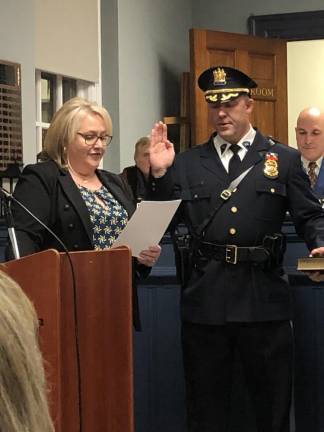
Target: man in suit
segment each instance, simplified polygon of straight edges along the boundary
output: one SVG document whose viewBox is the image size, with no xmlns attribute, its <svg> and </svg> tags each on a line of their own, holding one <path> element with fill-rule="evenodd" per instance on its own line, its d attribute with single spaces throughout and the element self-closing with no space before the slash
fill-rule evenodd
<svg viewBox="0 0 324 432">
<path fill-rule="evenodd" d="M 299 152 L 265 137 L 251 126 L 250 119 L 254 103 L 249 91 L 256 86 L 255 82 L 239 70 L 223 66 L 216 66 L 203 72 L 197 81 L 208 103 L 209 117 L 215 131 L 208 142 L 175 156 L 173 146 L 167 137 L 167 126 L 161 122 L 156 124 L 152 131 L 150 154 L 151 174 L 149 197 L 153 199 L 182 198 L 179 217 L 188 227 L 186 274 L 181 298 L 182 340 L 187 399 L 188 424 L 190 432 L 227 432 L 230 415 L 230 399 L 234 353 L 239 352 L 251 400 L 253 404 L 258 432 L 289 432 L 289 416 L 291 397 L 292 353 L 291 304 L 289 287 L 282 267 L 284 241 L 281 231 L 286 212 L 290 212 L 298 233 L 306 242 L 313 255 L 324 255 L 324 213 L 310 186 L 301 164 Z M 317 272 L 312 278 L 320 281 L 321 277 Z"/>
<path fill-rule="evenodd" d="M 135 150 L 134 157 L 135 165 L 124 168 L 124 169 L 121 175 L 127 182 L 130 186 L 137 201 L 138 202 L 142 201 L 145 198 L 147 181 L 149 176 L 150 168 L 149 156 L 150 138 L 146 136 L 144 136 L 137 141 L 135 145 Z"/>
<path fill-rule="evenodd" d="M 311 399 L 318 379 L 322 372 L 322 365 L 317 363 L 319 345 L 317 332 L 321 332 L 317 326 L 313 311 L 309 306 L 313 302 L 319 291 L 316 282 L 312 286 L 308 286 L 306 290 L 296 288 L 293 292 L 295 309 L 300 313 L 295 315 L 294 324 L 296 329 L 294 333 L 295 343 L 294 386 L 294 400 L 296 416 L 296 425 L 302 428 L 306 423 L 311 431 L 318 429 L 323 420 L 323 413 L 316 408 L 316 403 Z M 324 111 L 316 107 L 307 107 L 299 113 L 295 130 L 297 146 L 301 154 L 302 165 L 309 178 L 313 190 L 323 207 L 324 201 L 324 165 L 323 161 L 324 149 Z M 301 243 L 292 245 L 289 252 L 289 256 L 307 256 L 307 248 Z M 324 304 L 321 300 L 322 296 L 318 296 L 315 301 L 317 309 L 323 308 Z M 301 286 L 304 282 L 296 282 Z M 317 368 L 321 369 L 314 373 Z M 315 407 L 309 410 L 310 406 Z"/>
<path fill-rule="evenodd" d="M 296 135 L 296 140 L 298 148 L 301 153 L 302 164 L 309 177 L 312 187 L 315 193 L 321 201 L 324 199 L 324 165 L 323 161 L 324 149 L 324 112 L 314 106 L 303 110 L 300 113 L 297 120 L 297 125 L 295 129 Z"/>
</svg>

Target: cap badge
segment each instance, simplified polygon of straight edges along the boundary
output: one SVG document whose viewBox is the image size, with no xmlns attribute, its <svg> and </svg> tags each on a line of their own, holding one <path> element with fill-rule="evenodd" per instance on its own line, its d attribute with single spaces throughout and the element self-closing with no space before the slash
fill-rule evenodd
<svg viewBox="0 0 324 432">
<path fill-rule="evenodd" d="M 278 178 L 279 174 L 278 167 L 278 154 L 276 153 L 270 152 L 265 154 L 264 168 L 263 170 L 264 174 L 267 178 L 274 179 Z"/>
<path fill-rule="evenodd" d="M 215 86 L 220 85 L 225 85 L 226 83 L 226 75 L 227 75 L 223 68 L 218 67 L 217 69 L 213 70 L 214 82 L 214 84 Z"/>
</svg>

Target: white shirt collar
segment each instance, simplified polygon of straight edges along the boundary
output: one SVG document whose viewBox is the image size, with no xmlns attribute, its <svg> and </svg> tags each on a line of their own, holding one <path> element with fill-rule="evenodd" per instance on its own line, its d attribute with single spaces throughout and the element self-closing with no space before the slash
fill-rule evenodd
<svg viewBox="0 0 324 432">
<path fill-rule="evenodd" d="M 250 128 L 249 130 L 241 139 L 237 144 L 242 147 L 243 145 L 243 148 L 247 149 L 247 147 L 242 144 L 245 143 L 249 143 L 248 147 L 252 144 L 256 134 L 256 132 L 250 124 Z"/>
<path fill-rule="evenodd" d="M 301 155 L 301 159 L 303 166 L 307 173 L 308 169 L 308 166 L 310 161 L 303 157 L 305 156 Z M 317 160 L 315 161 L 317 166 L 316 170 L 320 170 L 323 158 L 323 156 Z"/>
<path fill-rule="evenodd" d="M 245 154 L 253 142 L 254 138 L 255 138 L 256 132 L 250 124 L 250 128 L 248 132 L 238 141 L 237 145 L 239 145 L 243 150 L 244 148 Z M 226 141 L 217 134 L 214 138 L 214 145 L 220 157 L 225 154 L 231 145 L 231 144 Z M 221 148 L 225 143 L 226 145 L 226 149 L 221 150 Z"/>
</svg>

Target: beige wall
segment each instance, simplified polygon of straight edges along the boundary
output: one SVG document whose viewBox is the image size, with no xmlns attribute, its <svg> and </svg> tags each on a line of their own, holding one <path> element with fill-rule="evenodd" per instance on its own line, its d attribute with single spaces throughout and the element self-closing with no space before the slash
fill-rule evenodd
<svg viewBox="0 0 324 432">
<path fill-rule="evenodd" d="M 287 42 L 287 69 L 288 91 L 288 119 L 289 145 L 296 147 L 295 133 L 294 130 L 296 123 L 297 116 L 302 109 L 308 106 L 317 106 L 324 110 L 324 40 L 314 40 L 310 41 Z"/>
<path fill-rule="evenodd" d="M 23 153 L 23 159 L 25 163 L 31 163 L 36 161 L 36 143 L 35 120 L 35 78 L 34 59 L 35 55 L 34 44 L 34 0 L 12 0 L 6 2 L 0 0 L 1 11 L 0 16 L 0 59 L 5 61 L 14 62 L 21 64 L 21 84 L 22 106 Z"/>
<path fill-rule="evenodd" d="M 189 70 L 189 29 L 192 23 L 190 3 L 186 0 L 101 0 L 102 34 L 102 71 L 103 103 L 111 112 L 114 125 L 114 139 L 105 156 L 104 167 L 115 172 L 120 172 L 125 166 L 133 164 L 134 145 L 138 138 L 149 133 L 154 123 L 166 116 L 179 115 L 180 99 L 180 83 L 181 73 Z"/>
<path fill-rule="evenodd" d="M 98 28 L 98 0 L 35 0 L 35 67 L 50 72 L 64 75 L 95 82 L 99 81 Z"/>
</svg>

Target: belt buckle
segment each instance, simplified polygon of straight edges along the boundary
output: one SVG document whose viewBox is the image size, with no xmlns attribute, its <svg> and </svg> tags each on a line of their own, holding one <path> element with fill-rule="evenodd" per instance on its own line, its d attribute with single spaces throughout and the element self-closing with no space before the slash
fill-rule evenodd
<svg viewBox="0 0 324 432">
<path fill-rule="evenodd" d="M 225 199 L 225 201 L 229 199 L 232 194 L 232 191 L 229 189 L 225 189 L 221 192 L 220 196 L 224 201 Z"/>
<path fill-rule="evenodd" d="M 226 245 L 226 249 L 225 260 L 227 263 L 233 264 L 237 264 L 237 251 L 238 247 L 235 245 Z"/>
</svg>

